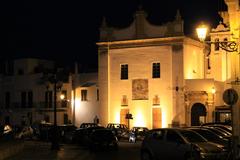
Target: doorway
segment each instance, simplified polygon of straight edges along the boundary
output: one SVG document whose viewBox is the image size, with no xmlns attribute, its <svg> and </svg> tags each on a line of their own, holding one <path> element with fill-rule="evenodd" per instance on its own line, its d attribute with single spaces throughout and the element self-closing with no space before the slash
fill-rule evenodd
<svg viewBox="0 0 240 160">
<path fill-rule="evenodd" d="M 162 119 L 161 108 L 152 108 L 152 126 L 153 130 L 155 128 L 161 128 L 162 126 Z"/>
<path fill-rule="evenodd" d="M 120 123 L 123 124 L 124 124 L 129 127 L 128 124 L 128 119 L 126 119 L 126 114 L 130 113 L 129 112 L 129 109 L 121 109 L 120 114 Z"/>
<path fill-rule="evenodd" d="M 204 105 L 200 103 L 196 103 L 192 106 L 191 113 L 191 126 L 198 126 L 202 123 L 205 123 L 206 121 L 206 109 Z"/>
</svg>

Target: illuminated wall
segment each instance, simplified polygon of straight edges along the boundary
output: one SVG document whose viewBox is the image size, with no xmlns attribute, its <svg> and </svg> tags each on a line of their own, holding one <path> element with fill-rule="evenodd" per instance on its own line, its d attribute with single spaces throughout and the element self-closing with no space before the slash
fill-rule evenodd
<svg viewBox="0 0 240 160">
<path fill-rule="evenodd" d="M 172 66 L 172 50 L 170 46 L 161 46 L 159 47 L 148 47 L 134 48 L 116 49 L 110 50 L 110 106 L 109 110 L 110 114 L 109 122 L 113 122 L 120 123 L 120 112 L 121 108 L 128 108 L 130 113 L 133 115 L 133 120 L 130 120 L 130 126 L 145 126 L 151 128 L 152 126 L 152 115 L 153 99 L 156 94 L 160 99 L 160 105 L 154 107 L 160 107 L 162 110 L 162 127 L 166 127 L 172 123 L 172 89 L 171 91 L 172 83 L 172 78 L 171 74 Z M 132 100 L 132 81 L 135 79 L 148 79 L 148 100 Z M 152 79 L 152 62 L 161 62 L 161 78 Z M 129 71 L 129 75 L 128 80 L 120 80 L 120 64 L 128 64 Z M 126 95 L 128 102 L 128 106 L 121 106 L 121 100 L 124 95 Z"/>
<path fill-rule="evenodd" d="M 130 122 L 130 127 L 137 126 L 145 126 L 149 128 L 152 128 L 156 121 L 154 120 L 155 108 L 159 110 L 159 118 L 157 121 L 161 123 L 161 127 L 169 127 L 173 122 L 177 122 L 180 124 L 185 124 L 185 112 L 183 95 L 184 82 L 184 78 L 203 78 L 204 76 L 203 61 L 204 57 L 201 51 L 203 47 L 202 44 L 187 37 L 175 37 L 173 38 L 169 38 L 152 40 L 120 41 L 122 42 L 104 43 L 98 45 L 101 45 L 99 57 L 99 70 L 102 74 L 99 74 L 99 88 L 103 97 L 100 100 L 100 113 L 105 113 L 99 116 L 103 117 L 107 123 L 120 123 L 121 115 L 121 109 L 129 109 L 129 112 L 133 115 L 133 119 Z M 133 96 L 133 88 L 135 80 L 142 80 L 147 81 L 148 86 L 147 97 L 146 99 L 134 99 Z M 152 64 L 158 61 L 161 65 L 161 78 L 152 78 Z M 121 70 L 121 64 L 128 64 L 128 79 L 124 80 L 120 80 Z M 128 104 L 122 105 L 123 98 L 125 98 Z M 106 44 L 109 48 L 103 52 L 104 46 Z M 155 104 L 154 100 L 157 96 L 159 103 Z M 145 44 L 155 44 L 149 46 Z"/>
<path fill-rule="evenodd" d="M 229 79 L 231 79 L 232 75 L 232 70 L 236 70 L 233 68 L 232 67 L 232 57 L 231 53 L 227 52 L 216 45 L 212 43 L 211 47 L 211 52 L 209 56 L 210 58 L 210 64 L 211 68 L 208 71 L 206 75 L 206 78 L 212 78 L 216 80 L 216 81 L 220 81 L 223 82 Z M 231 35 L 229 27 L 224 26 L 221 22 L 216 28 L 212 29 L 211 34 L 210 32 L 211 40 L 213 42 L 217 41 L 215 40 L 222 41 L 231 40 Z"/>
<path fill-rule="evenodd" d="M 75 102 L 75 124 L 78 128 L 79 127 L 81 123 L 93 123 L 93 120 L 96 115 L 99 117 L 99 102 L 97 99 L 97 88 L 96 86 L 92 86 L 90 87 L 77 87 L 75 90 L 76 95 Z M 87 99 L 86 101 L 82 101 L 81 96 L 81 90 L 87 90 Z M 74 104 L 72 104 L 72 108 L 74 108 Z"/>
<path fill-rule="evenodd" d="M 199 43 L 198 43 L 195 45 L 190 43 L 186 43 L 184 46 L 184 78 L 187 79 L 197 79 L 204 78 L 204 71 L 205 73 L 204 66 L 205 66 L 203 50 L 204 46 Z"/>
<path fill-rule="evenodd" d="M 230 31 L 231 35 L 230 37 L 232 41 L 237 41 L 237 43 L 239 43 L 240 33 L 240 7 L 239 0 L 225 0 L 226 5 L 227 3 L 228 9 L 229 21 L 230 27 Z M 236 78 L 236 76 L 240 77 L 239 61 L 240 55 L 238 54 L 240 50 L 238 46 L 238 52 L 232 53 L 231 54 L 231 59 L 232 63 L 231 68 L 232 66 L 231 78 L 234 79 Z"/>
</svg>

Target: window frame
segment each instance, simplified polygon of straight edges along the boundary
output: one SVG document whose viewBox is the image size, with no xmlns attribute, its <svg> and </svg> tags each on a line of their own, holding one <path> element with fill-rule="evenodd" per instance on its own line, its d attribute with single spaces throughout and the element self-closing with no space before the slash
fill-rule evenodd
<svg viewBox="0 0 240 160">
<path fill-rule="evenodd" d="M 120 79 L 123 80 L 128 80 L 129 76 L 128 75 L 129 69 L 129 65 L 126 63 L 122 63 L 124 64 L 120 64 Z"/>
<path fill-rule="evenodd" d="M 87 101 L 87 89 L 81 89 L 81 101 Z"/>
<path fill-rule="evenodd" d="M 214 41 L 215 42 L 214 45 L 214 51 L 219 51 L 220 49 L 219 43 L 220 39 L 219 38 L 215 38 Z"/>
<path fill-rule="evenodd" d="M 161 63 L 158 61 L 154 62 L 152 62 L 151 67 L 152 73 L 152 77 L 153 79 L 160 78 L 161 78 Z"/>
</svg>

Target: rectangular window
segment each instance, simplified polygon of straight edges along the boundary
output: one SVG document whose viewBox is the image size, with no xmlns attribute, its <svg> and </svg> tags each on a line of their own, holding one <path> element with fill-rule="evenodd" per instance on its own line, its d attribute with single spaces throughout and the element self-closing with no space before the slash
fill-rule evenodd
<svg viewBox="0 0 240 160">
<path fill-rule="evenodd" d="M 67 107 L 67 92 L 68 91 L 64 90 L 60 93 L 63 95 L 64 95 L 64 99 L 61 99 L 61 107 L 65 107 L 63 108 Z"/>
<path fill-rule="evenodd" d="M 123 80 L 124 79 L 128 79 L 128 64 L 123 64 L 125 65 L 121 65 L 121 79 Z"/>
<path fill-rule="evenodd" d="M 99 89 L 97 89 L 97 101 L 99 101 Z"/>
<path fill-rule="evenodd" d="M 219 39 L 217 39 L 219 38 L 215 39 L 215 51 L 219 51 Z"/>
<path fill-rule="evenodd" d="M 67 91 L 66 90 L 62 90 L 61 93 L 63 96 L 64 94 L 64 99 L 67 99 Z"/>
<path fill-rule="evenodd" d="M 87 90 L 81 90 L 81 101 L 87 101 Z"/>
<path fill-rule="evenodd" d="M 46 91 L 45 94 L 45 107 L 47 108 L 51 108 L 52 106 L 52 101 L 53 103 L 52 98 L 53 98 L 52 95 L 52 91 Z"/>
<path fill-rule="evenodd" d="M 28 107 L 31 108 L 33 107 L 33 93 L 34 92 L 30 91 L 28 93 Z"/>
<path fill-rule="evenodd" d="M 21 92 L 21 107 L 24 108 L 26 107 L 26 92 Z"/>
<path fill-rule="evenodd" d="M 45 94 L 45 107 L 48 108 L 48 91 L 46 91 Z"/>
<path fill-rule="evenodd" d="M 153 63 L 152 66 L 152 78 L 160 78 L 160 63 Z"/>
<path fill-rule="evenodd" d="M 6 108 L 10 108 L 10 92 L 5 92 L 5 106 Z"/>
<path fill-rule="evenodd" d="M 68 114 L 65 114 L 64 112 L 64 118 L 63 116 L 64 122 L 64 124 L 68 124 Z"/>
</svg>

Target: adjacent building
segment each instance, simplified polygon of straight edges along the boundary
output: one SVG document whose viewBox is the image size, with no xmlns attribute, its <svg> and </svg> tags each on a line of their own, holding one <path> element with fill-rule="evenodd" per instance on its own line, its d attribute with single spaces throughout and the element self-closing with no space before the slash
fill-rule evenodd
<svg viewBox="0 0 240 160">
<path fill-rule="evenodd" d="M 76 73 L 73 77 L 73 84 L 72 97 L 72 101 L 75 103 L 72 103 L 72 114 L 73 124 L 77 126 L 78 127 L 83 123 L 93 123 L 94 121 L 94 117 L 99 118 L 99 100 L 98 79 L 98 73 L 79 73 L 81 74 Z"/>
<path fill-rule="evenodd" d="M 16 125 L 29 125 L 34 123 L 47 122 L 53 122 L 54 94 L 54 89 L 53 87 L 55 82 L 52 81 L 55 75 L 55 65 L 52 61 L 29 58 L 24 59 L 17 59 L 13 61 L 6 61 L 2 66 L 2 73 L 0 79 L 0 90 L 1 88 L 0 97 L 0 116 L 1 124 L 8 123 Z M 61 74 L 60 78 L 56 82 L 58 87 L 57 90 L 57 97 L 56 101 L 57 109 L 57 120 L 58 124 L 66 124 L 71 122 L 71 107 L 70 103 L 72 87 L 72 82 L 70 74 Z M 64 73 L 61 69 L 57 69 L 59 73 Z M 62 93 L 64 95 L 63 99 L 59 99 Z"/>
</svg>

